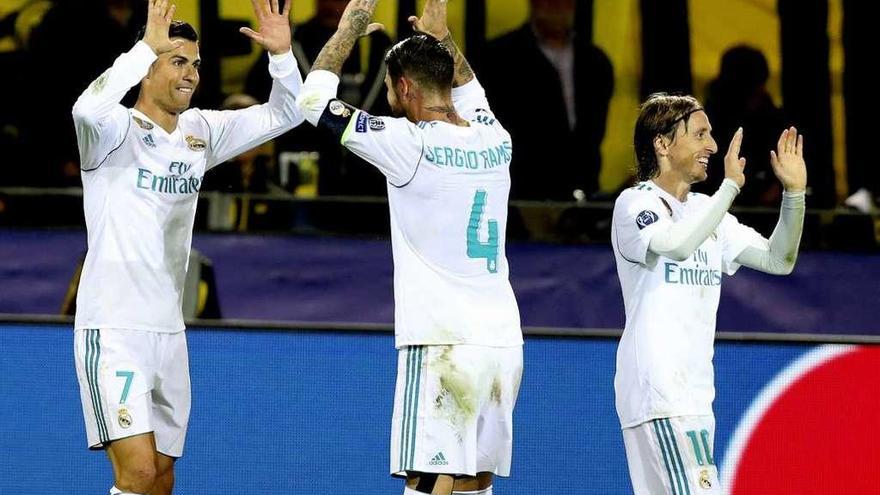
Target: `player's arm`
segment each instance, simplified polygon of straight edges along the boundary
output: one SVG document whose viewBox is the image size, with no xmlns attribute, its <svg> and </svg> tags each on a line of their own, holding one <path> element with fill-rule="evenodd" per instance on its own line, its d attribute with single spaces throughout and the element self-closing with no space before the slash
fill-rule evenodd
<svg viewBox="0 0 880 495">
<path fill-rule="evenodd" d="M 320 71 L 327 71 L 339 76 L 345 61 L 349 56 L 358 39 L 384 27 L 380 24 L 370 22 L 375 10 L 377 0 L 351 0 L 346 7 L 335 32 L 322 49 L 311 68 L 311 72 Z"/>
<path fill-rule="evenodd" d="M 341 144 L 380 170 L 392 186 L 402 187 L 410 182 L 418 169 L 424 150 L 424 140 L 421 128 L 404 118 L 375 117 L 336 98 L 340 79 L 336 74 L 325 70 L 313 70 L 306 78 L 299 104 L 302 113 L 311 124 L 328 130 L 335 135 Z"/>
<path fill-rule="evenodd" d="M 158 55 L 177 48 L 183 41 L 170 41 L 168 34 L 175 7 L 164 0 L 150 0 L 144 38 L 129 51 L 119 56 L 111 67 L 88 86 L 75 103 L 72 112 L 80 153 L 81 168 L 88 171 L 97 168 L 111 150 L 120 144 L 125 135 L 129 122 L 128 112 L 120 103 L 125 94 L 145 77 Z"/>
<path fill-rule="evenodd" d="M 426 0 L 421 17 L 411 16 L 408 19 L 414 30 L 431 36 L 439 40 L 452 56 L 455 63 L 452 96 L 454 105 L 458 113 L 467 120 L 472 120 L 483 114 L 487 120 L 494 120 L 485 92 L 476 77 L 470 65 L 454 41 L 447 24 L 447 0 Z"/>
<path fill-rule="evenodd" d="M 411 16 L 407 19 L 416 31 L 432 36 L 440 41 L 453 57 L 455 64 L 453 87 L 463 86 L 475 79 L 474 72 L 461 51 L 456 45 L 448 28 L 447 21 L 447 6 L 448 0 L 426 0 L 421 17 Z"/>
<path fill-rule="evenodd" d="M 269 72 L 273 80 L 272 89 L 267 103 L 240 110 L 228 111 L 200 111 L 210 128 L 210 151 L 209 168 L 233 158 L 239 154 L 278 136 L 302 123 L 304 119 L 297 106 L 297 101 L 302 89 L 302 78 L 291 50 L 291 33 L 289 19 L 291 0 L 287 1 L 281 10 L 277 0 L 251 0 L 258 23 L 258 31 L 242 27 L 241 31 L 269 52 Z"/>
<path fill-rule="evenodd" d="M 346 60 L 359 37 L 380 28 L 381 25 L 370 23 L 375 7 L 375 0 L 352 0 L 346 7 L 336 32 L 322 49 L 305 81 L 299 106 L 305 118 L 313 125 L 327 129 L 337 136 L 341 144 L 379 169 L 394 187 L 403 187 L 412 179 L 420 163 L 424 144 L 421 129 L 405 119 L 374 117 L 337 99 L 342 64 Z"/>
<path fill-rule="evenodd" d="M 798 135 L 797 130 L 793 127 L 784 131 L 777 144 L 777 152 L 771 151 L 771 164 L 776 175 L 785 188 L 778 222 L 769 240 L 763 238 L 746 246 L 736 258 L 737 263 L 763 272 L 782 275 L 791 273 L 795 265 L 801 237 L 805 212 L 806 165 L 803 156 L 803 137 Z"/>
<path fill-rule="evenodd" d="M 724 160 L 725 164 L 725 178 L 720 187 L 701 211 L 675 223 L 656 233 L 650 239 L 649 250 L 655 254 L 679 261 L 687 260 L 696 250 L 715 230 L 720 224 L 745 182 L 743 171 L 745 166 L 745 159 L 739 157 L 743 133 L 741 127 L 733 137 Z"/>
</svg>

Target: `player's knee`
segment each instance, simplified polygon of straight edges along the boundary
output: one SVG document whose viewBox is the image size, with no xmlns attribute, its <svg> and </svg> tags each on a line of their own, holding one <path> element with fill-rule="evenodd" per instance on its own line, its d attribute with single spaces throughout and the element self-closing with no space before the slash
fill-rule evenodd
<svg viewBox="0 0 880 495">
<path fill-rule="evenodd" d="M 140 462 L 135 462 L 122 467 L 119 473 L 119 478 L 116 486 L 123 490 L 130 491 L 137 493 L 147 493 L 151 491 L 157 479 L 157 472 L 154 463 L 150 460 L 145 460 Z"/>
</svg>

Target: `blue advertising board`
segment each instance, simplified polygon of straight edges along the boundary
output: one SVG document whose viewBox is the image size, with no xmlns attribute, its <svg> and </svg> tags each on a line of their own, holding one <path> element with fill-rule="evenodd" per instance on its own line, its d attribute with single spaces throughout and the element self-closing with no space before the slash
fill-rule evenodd
<svg viewBox="0 0 880 495">
<path fill-rule="evenodd" d="M 402 493 L 402 482 L 389 476 L 390 423 L 397 356 L 390 333 L 322 330 L 225 329 L 197 328 L 188 331 L 194 406 L 184 456 L 177 465 L 177 493 L 245 494 L 282 493 Z M 729 489 L 738 494 L 781 493 L 880 493 L 879 464 L 877 415 L 880 404 L 873 384 L 880 369 L 880 354 L 876 347 L 790 343 L 720 341 L 716 346 L 717 428 L 715 455 Z M 516 410 L 512 477 L 496 481 L 495 494 L 631 494 L 622 439 L 614 409 L 613 382 L 616 339 L 610 338 L 527 336 L 524 352 L 525 370 Z M 74 366 L 72 329 L 62 325 L 0 324 L 0 448 L 5 456 L 0 468 L 0 494 L 44 493 L 103 494 L 112 486 L 112 473 L 104 454 L 88 451 Z M 829 457 L 848 447 L 859 453 L 859 463 L 833 462 Z M 797 468 L 816 490 L 787 489 L 798 481 L 789 476 Z M 851 421 L 863 421 L 851 436 L 839 433 L 853 427 Z M 796 452 L 813 441 L 814 448 Z"/>
</svg>

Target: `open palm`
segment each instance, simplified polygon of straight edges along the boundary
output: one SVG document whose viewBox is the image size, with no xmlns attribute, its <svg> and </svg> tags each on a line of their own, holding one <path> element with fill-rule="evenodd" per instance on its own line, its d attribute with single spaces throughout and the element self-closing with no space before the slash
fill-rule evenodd
<svg viewBox="0 0 880 495">
<path fill-rule="evenodd" d="M 783 131 L 778 141 L 776 151 L 771 151 L 771 164 L 775 174 L 783 185 L 786 191 L 794 192 L 805 191 L 807 178 L 806 164 L 803 156 L 803 136 L 799 135 L 795 126 Z"/>
<path fill-rule="evenodd" d="M 282 10 L 279 6 L 279 0 L 251 0 L 258 23 L 257 31 L 243 26 L 240 31 L 260 45 L 272 54 L 284 54 L 291 48 L 291 31 L 289 17 L 291 0 L 286 0 Z"/>
</svg>

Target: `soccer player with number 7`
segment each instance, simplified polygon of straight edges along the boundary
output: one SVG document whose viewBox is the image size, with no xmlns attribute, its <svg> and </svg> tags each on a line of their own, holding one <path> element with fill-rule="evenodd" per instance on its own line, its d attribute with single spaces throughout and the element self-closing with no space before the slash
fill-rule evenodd
<svg viewBox="0 0 880 495">
<path fill-rule="evenodd" d="M 198 195 L 206 171 L 291 129 L 303 122 L 295 101 L 303 83 L 291 50 L 290 0 L 252 0 L 258 24 L 257 30 L 243 27 L 240 31 L 269 52 L 268 70 L 274 81 L 268 103 L 234 111 L 215 111 L 190 108 L 190 101 L 198 86 L 200 61 L 198 35 L 191 25 L 173 19 L 175 5 L 168 0 L 149 0 L 147 21 L 142 38 L 81 94 L 72 110 L 81 159 L 84 208 L 88 237 L 88 251 L 79 285 L 74 336 L 74 354 L 89 448 L 106 450 L 113 467 L 114 483 L 110 495 L 170 495 L 173 489 L 175 460 L 183 455 L 191 404 L 189 364 L 182 301 Z M 127 92 L 140 85 L 135 107 L 127 108 L 120 103 Z M 196 493 L 210 493 L 213 487 L 201 487 Z"/>
<path fill-rule="evenodd" d="M 320 53 L 306 79 L 299 105 L 309 123 L 334 131 L 341 144 L 379 169 L 387 177 L 394 265 L 395 334 L 399 357 L 391 442 L 391 474 L 408 478 L 405 492 L 447 494 L 461 491 L 491 493 L 492 475 L 509 475 L 512 440 L 512 415 L 522 372 L 522 337 L 518 308 L 509 282 L 505 246 L 506 217 L 510 180 L 511 137 L 491 112 L 484 91 L 446 28 L 446 1 L 427 0 L 422 17 L 409 19 L 419 33 L 398 43 L 386 54 L 388 100 L 396 118 L 372 116 L 336 98 L 340 69 L 359 37 L 380 26 L 370 23 L 376 0 L 352 0 L 347 6 L 337 30 Z"/>
</svg>

